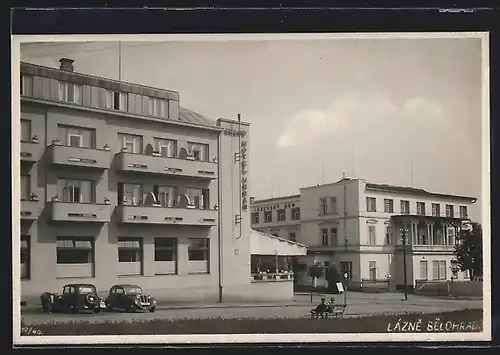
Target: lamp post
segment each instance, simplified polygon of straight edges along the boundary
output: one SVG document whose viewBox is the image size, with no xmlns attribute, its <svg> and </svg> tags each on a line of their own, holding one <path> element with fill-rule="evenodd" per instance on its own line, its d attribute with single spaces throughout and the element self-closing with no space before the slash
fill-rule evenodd
<svg viewBox="0 0 500 355">
<path fill-rule="evenodd" d="M 407 275 L 406 256 L 406 250 L 407 232 L 408 232 L 407 228 L 403 228 L 402 231 L 401 238 L 403 249 L 403 262 L 404 282 L 404 298 L 405 302 L 408 298 L 407 297 Z"/>
<path fill-rule="evenodd" d="M 346 271 L 343 275 L 344 279 L 344 286 L 343 284 L 344 290 L 344 305 L 347 306 L 347 281 L 349 277 L 349 275 Z"/>
</svg>

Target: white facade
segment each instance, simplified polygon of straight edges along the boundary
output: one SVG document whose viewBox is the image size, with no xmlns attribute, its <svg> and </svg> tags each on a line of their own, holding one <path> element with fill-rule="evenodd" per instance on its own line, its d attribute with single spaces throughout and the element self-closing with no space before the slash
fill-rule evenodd
<svg viewBox="0 0 500 355">
<path fill-rule="evenodd" d="M 471 197 L 457 196 L 434 193 L 419 189 L 369 183 L 360 179 L 343 179 L 336 183 L 300 188 L 300 195 L 288 197 L 256 201 L 252 205 L 252 228 L 268 232 L 289 240 L 289 233 L 295 231 L 296 241 L 308 246 L 308 256 L 299 260 L 308 265 L 318 262 L 326 265 L 335 264 L 338 270 L 349 275 L 351 286 L 359 285 L 363 280 L 391 280 L 396 287 L 404 287 L 403 264 L 402 230 L 406 231 L 407 239 L 406 243 L 407 287 L 413 287 L 416 280 L 450 280 L 453 274 L 455 237 L 460 229 L 462 221 L 468 218 L 468 211 L 476 199 Z M 300 221 L 292 220 L 290 213 L 286 214 L 286 220 L 277 221 L 279 211 L 288 203 L 293 203 L 300 211 Z M 465 273 L 459 273 L 453 278 L 464 279 Z M 264 214 L 271 215 L 271 221 L 266 221 Z"/>
</svg>

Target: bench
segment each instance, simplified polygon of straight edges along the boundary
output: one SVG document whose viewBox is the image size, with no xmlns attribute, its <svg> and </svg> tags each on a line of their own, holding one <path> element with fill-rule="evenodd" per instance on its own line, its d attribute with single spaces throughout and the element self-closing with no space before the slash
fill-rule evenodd
<svg viewBox="0 0 500 355">
<path fill-rule="evenodd" d="M 333 307 L 329 307 L 328 311 L 319 313 L 316 313 L 312 311 L 310 312 L 311 316 L 311 318 L 317 319 L 322 318 L 343 318 L 347 305 L 334 305 Z"/>
</svg>

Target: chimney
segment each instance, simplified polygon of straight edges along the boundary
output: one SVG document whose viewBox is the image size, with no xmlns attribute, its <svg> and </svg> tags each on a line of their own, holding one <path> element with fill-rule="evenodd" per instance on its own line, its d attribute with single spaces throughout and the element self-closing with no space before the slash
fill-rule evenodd
<svg viewBox="0 0 500 355">
<path fill-rule="evenodd" d="M 60 70 L 65 71 L 73 72 L 73 66 L 74 60 L 73 60 L 66 58 L 62 58 L 59 60 L 60 64 Z"/>
<path fill-rule="evenodd" d="M 255 197 L 250 197 L 250 204 L 253 204 L 255 200 Z"/>
</svg>

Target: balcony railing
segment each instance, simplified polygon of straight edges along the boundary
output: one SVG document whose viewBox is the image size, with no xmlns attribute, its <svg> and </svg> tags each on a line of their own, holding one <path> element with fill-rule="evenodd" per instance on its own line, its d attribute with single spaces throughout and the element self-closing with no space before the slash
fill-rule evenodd
<svg viewBox="0 0 500 355">
<path fill-rule="evenodd" d="M 21 220 L 37 220 L 40 214 L 40 208 L 39 201 L 31 200 L 21 200 Z"/>
<path fill-rule="evenodd" d="M 121 152 L 116 155 L 116 167 L 117 171 L 159 174 L 173 176 L 182 176 L 206 179 L 216 179 L 218 175 L 218 164 L 211 162 L 173 158 L 169 158 L 161 156 L 153 156 Z"/>
<path fill-rule="evenodd" d="M 56 144 L 52 144 L 48 149 L 49 162 L 52 164 L 72 166 L 86 167 L 100 169 L 108 169 L 111 163 L 112 158 L 112 154 L 109 150 L 67 146 Z"/>
<path fill-rule="evenodd" d="M 106 223 L 110 221 L 111 210 L 111 206 L 107 204 L 81 203 L 76 203 L 52 201 L 48 203 L 50 210 L 50 220 L 54 222 L 83 222 Z"/>
<path fill-rule="evenodd" d="M 120 223 L 131 224 L 149 224 L 172 225 L 185 225 L 208 226 L 216 226 L 218 223 L 218 214 L 217 210 L 203 209 L 177 208 L 171 208 L 151 206 L 131 206 L 123 205 L 117 207 Z"/>
<path fill-rule="evenodd" d="M 38 141 L 21 141 L 21 146 L 20 157 L 22 162 L 34 163 L 36 162 L 40 159 L 41 153 L 41 149 L 39 144 Z"/>
</svg>

